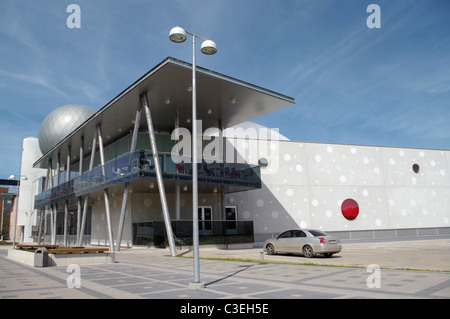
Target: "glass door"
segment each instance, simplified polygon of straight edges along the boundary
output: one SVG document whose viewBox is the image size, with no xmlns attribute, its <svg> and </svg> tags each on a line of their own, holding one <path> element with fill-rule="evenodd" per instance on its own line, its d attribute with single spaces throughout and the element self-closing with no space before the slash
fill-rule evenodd
<svg viewBox="0 0 450 319">
<path fill-rule="evenodd" d="M 210 206 L 200 206 L 199 205 L 198 210 L 199 230 L 200 234 L 211 234 L 212 232 L 212 207 Z"/>
<path fill-rule="evenodd" d="M 237 231 L 237 222 L 236 224 L 237 218 L 237 207 L 235 206 L 226 206 L 225 209 L 226 228 L 227 234 L 230 234 L 238 232 Z"/>
</svg>

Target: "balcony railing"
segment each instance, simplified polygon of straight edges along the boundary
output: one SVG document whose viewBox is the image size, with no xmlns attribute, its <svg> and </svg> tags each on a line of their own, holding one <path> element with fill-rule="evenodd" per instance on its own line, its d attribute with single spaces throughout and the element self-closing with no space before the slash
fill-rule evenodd
<svg viewBox="0 0 450 319">
<path fill-rule="evenodd" d="M 147 178 L 151 179 L 156 178 L 156 174 L 152 152 L 139 150 L 135 152 L 126 154 L 108 162 L 71 180 L 35 196 L 35 208 L 41 208 L 58 202 L 85 195 L 95 191 L 108 188 L 116 184 L 120 184 L 140 178 Z M 261 188 L 260 170 L 259 166 L 250 165 L 245 163 L 209 163 L 203 160 L 197 164 L 198 172 L 198 182 L 212 184 L 238 186 L 248 189 Z M 192 180 L 192 164 L 184 162 L 179 163 L 173 162 L 171 154 L 159 154 L 159 160 L 164 181 L 165 180 L 175 180 L 188 182 Z"/>
</svg>

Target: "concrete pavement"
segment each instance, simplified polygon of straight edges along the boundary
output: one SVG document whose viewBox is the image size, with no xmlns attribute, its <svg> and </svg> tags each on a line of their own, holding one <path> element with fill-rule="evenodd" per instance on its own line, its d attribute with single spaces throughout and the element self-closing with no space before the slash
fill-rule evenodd
<svg viewBox="0 0 450 319">
<path fill-rule="evenodd" d="M 229 261 L 200 259 L 201 280 L 206 284 L 206 289 L 194 290 L 188 288 L 193 276 L 192 258 L 168 257 L 168 251 L 161 249 L 133 248 L 116 253 L 116 264 L 96 265 L 84 265 L 70 269 L 63 267 L 35 268 L 7 258 L 5 248 L 0 248 L 0 298 L 7 299 L 35 298 L 40 299 L 92 299 L 126 298 L 141 299 L 177 299 L 181 300 L 204 299 L 264 299 L 335 298 L 440 298 L 450 299 L 450 272 L 442 272 L 450 270 L 450 239 L 373 243 L 344 244 L 343 252 L 334 257 L 307 259 L 301 256 L 290 256 L 286 255 L 270 256 L 264 255 L 265 264 L 260 262 L 260 249 L 238 250 L 224 250 L 209 248 L 200 248 L 201 258 L 222 258 L 245 259 L 241 261 Z M 298 264 L 304 262 L 335 265 L 341 267 L 330 267 Z M 191 252 L 187 250 L 177 252 L 184 257 L 190 257 Z M 384 268 L 397 268 L 424 269 L 422 270 L 393 270 Z M 78 283 L 80 288 L 68 288 Z M 363 268 L 348 267 L 356 265 Z M 368 269 L 367 265 L 375 265 Z"/>
<path fill-rule="evenodd" d="M 371 264 L 377 264 L 382 268 L 401 269 L 443 271 L 450 271 L 450 238 L 426 240 L 410 240 L 387 242 L 344 243 L 342 251 L 329 258 L 318 256 L 308 259 L 298 255 L 278 255 L 272 256 L 264 254 L 264 261 L 269 262 L 276 262 L 300 264 L 310 264 L 336 266 L 366 267 Z M 212 248 L 202 248 L 201 253 L 201 258 L 241 259 L 246 260 L 261 261 L 261 254 L 262 248 L 235 250 L 223 250 Z M 178 253 L 183 256 L 192 256 L 192 252 L 186 250 Z"/>
</svg>

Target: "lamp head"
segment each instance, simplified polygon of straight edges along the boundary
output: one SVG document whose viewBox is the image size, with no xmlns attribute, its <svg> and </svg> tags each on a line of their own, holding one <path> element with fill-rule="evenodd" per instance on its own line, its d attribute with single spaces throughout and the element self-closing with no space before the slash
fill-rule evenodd
<svg viewBox="0 0 450 319">
<path fill-rule="evenodd" d="M 169 35 L 169 39 L 173 42 L 178 43 L 183 43 L 186 39 L 186 33 L 184 29 L 180 27 L 177 26 L 177 27 L 172 28 Z"/>
<path fill-rule="evenodd" d="M 202 43 L 201 48 L 201 52 L 207 55 L 212 55 L 216 53 L 217 51 L 216 43 L 214 41 L 210 40 L 206 40 Z"/>
</svg>

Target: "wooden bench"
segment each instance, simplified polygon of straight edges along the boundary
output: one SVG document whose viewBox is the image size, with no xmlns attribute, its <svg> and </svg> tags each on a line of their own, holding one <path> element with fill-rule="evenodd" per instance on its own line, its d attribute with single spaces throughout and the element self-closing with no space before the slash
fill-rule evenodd
<svg viewBox="0 0 450 319">
<path fill-rule="evenodd" d="M 48 253 L 53 254 L 76 254 L 95 253 L 99 253 L 108 252 L 110 248 L 94 248 L 74 247 L 61 247 L 59 248 L 54 249 L 50 249 L 49 248 Z"/>
<path fill-rule="evenodd" d="M 101 253 L 109 251 L 109 248 L 88 248 L 81 246 L 70 246 L 48 245 L 26 244 L 15 245 L 18 249 L 29 251 L 33 251 L 39 248 L 46 248 L 48 251 L 48 253 L 55 254 L 73 254 L 96 253 Z"/>
<path fill-rule="evenodd" d="M 11 245 L 14 243 L 11 241 L 0 241 L 0 245 Z"/>
<path fill-rule="evenodd" d="M 34 250 L 40 248 L 52 249 L 56 249 L 60 247 L 59 245 L 46 245 L 28 244 L 20 244 L 15 246 L 18 248 L 24 250 Z"/>
</svg>

